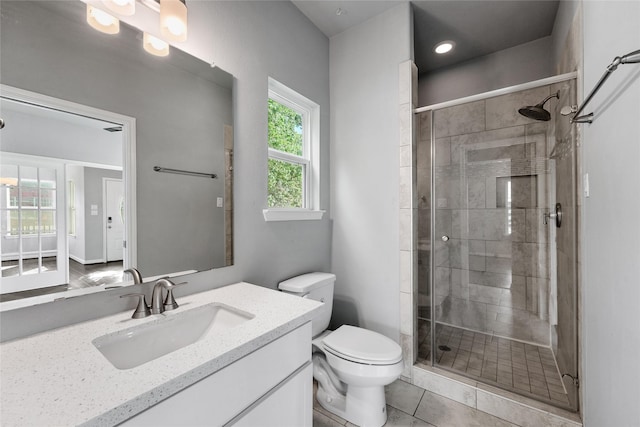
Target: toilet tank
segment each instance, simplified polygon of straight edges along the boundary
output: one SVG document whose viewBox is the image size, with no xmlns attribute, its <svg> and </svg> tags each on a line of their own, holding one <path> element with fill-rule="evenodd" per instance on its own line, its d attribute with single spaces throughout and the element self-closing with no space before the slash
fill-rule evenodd
<svg viewBox="0 0 640 427">
<path fill-rule="evenodd" d="M 294 277 L 279 283 L 278 287 L 281 291 L 305 298 L 307 298 L 324 303 L 321 310 L 312 321 L 312 336 L 315 337 L 328 328 L 332 312 L 334 286 L 336 275 L 329 273 L 315 272 Z"/>
</svg>

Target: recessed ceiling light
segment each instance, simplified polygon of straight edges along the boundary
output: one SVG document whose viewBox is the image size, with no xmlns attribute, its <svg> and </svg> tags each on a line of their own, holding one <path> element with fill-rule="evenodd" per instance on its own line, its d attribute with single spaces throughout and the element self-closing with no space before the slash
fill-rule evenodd
<svg viewBox="0 0 640 427">
<path fill-rule="evenodd" d="M 434 47 L 434 51 L 438 54 L 444 54 L 450 52 L 455 47 L 455 43 L 452 41 L 446 40 L 448 41 L 443 41 L 439 43 Z"/>
</svg>

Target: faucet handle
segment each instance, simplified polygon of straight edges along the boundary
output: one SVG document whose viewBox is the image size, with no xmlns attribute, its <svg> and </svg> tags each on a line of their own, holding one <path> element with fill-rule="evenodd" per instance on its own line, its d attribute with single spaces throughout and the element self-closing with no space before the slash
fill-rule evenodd
<svg viewBox="0 0 640 427">
<path fill-rule="evenodd" d="M 173 310 L 179 307 L 178 303 L 176 302 L 172 292 L 175 287 L 185 285 L 189 282 L 182 282 L 180 283 L 171 285 L 166 287 L 167 291 L 167 295 L 164 302 L 164 310 L 167 311 Z"/>
<path fill-rule="evenodd" d="M 147 304 L 145 296 L 143 293 L 130 293 L 126 294 L 120 296 L 120 298 L 129 297 L 139 297 L 138 304 L 132 316 L 134 319 L 147 317 L 152 314 L 149 307 Z"/>
</svg>

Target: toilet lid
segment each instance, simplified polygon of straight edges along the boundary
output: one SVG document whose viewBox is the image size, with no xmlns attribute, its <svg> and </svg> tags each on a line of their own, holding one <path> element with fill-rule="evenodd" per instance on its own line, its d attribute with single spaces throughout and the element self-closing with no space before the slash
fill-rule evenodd
<svg viewBox="0 0 640 427">
<path fill-rule="evenodd" d="M 347 325 L 343 325 L 333 332 L 328 335 L 323 341 L 325 350 L 329 351 L 340 357 L 360 363 L 369 364 L 393 364 L 402 360 L 402 351 L 399 345 L 392 340 L 378 333 L 362 328 Z"/>
</svg>

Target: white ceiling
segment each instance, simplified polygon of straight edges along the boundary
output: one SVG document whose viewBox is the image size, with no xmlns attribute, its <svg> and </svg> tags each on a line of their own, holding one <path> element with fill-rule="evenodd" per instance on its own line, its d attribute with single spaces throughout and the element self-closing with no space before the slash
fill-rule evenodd
<svg viewBox="0 0 640 427">
<path fill-rule="evenodd" d="M 559 3 L 557 0 L 413 0 L 415 61 L 421 74 L 426 72 L 525 43 L 551 35 Z M 326 36 L 331 37 L 365 21 L 407 0 L 383 1 L 353 1 L 291 0 Z M 443 40 L 452 40 L 456 42 L 456 49 L 447 55 L 437 55 L 433 53 L 433 46 Z M 335 13 L 339 9 L 343 10 L 342 14 Z"/>
<path fill-rule="evenodd" d="M 337 1 L 333 0 L 292 0 L 292 3 L 316 25 L 327 37 L 331 37 L 342 32 L 351 27 L 359 24 L 401 3 L 406 3 L 408 0 L 382 0 L 378 1 L 362 0 Z M 342 9 L 342 14 L 338 15 L 335 11 Z"/>
</svg>

